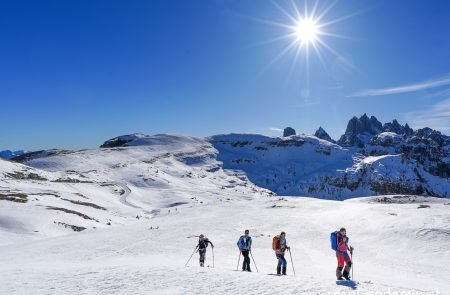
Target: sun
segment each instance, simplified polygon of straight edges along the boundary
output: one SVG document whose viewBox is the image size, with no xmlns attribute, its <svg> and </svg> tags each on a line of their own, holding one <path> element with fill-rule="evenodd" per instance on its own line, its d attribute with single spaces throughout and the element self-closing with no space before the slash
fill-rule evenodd
<svg viewBox="0 0 450 295">
<path fill-rule="evenodd" d="M 302 19 L 297 22 L 294 30 L 296 34 L 297 41 L 300 42 L 300 45 L 307 45 L 311 43 L 315 43 L 320 33 L 319 27 L 316 20 L 312 19 L 313 18 L 310 18 L 306 19 Z"/>
<path fill-rule="evenodd" d="M 313 7 L 308 7 L 308 0 L 290 0 L 291 5 L 284 7 L 276 1 L 271 2 L 285 17 L 282 22 L 272 20 L 253 18 L 255 20 L 271 26 L 280 28 L 282 30 L 279 36 L 261 43 L 264 44 L 275 42 L 282 42 L 286 44 L 279 54 L 272 59 L 269 64 L 265 66 L 261 72 L 264 72 L 278 61 L 285 56 L 290 56 L 293 60 L 290 73 L 298 61 L 306 61 L 301 63 L 306 70 L 306 78 L 309 79 L 309 69 L 311 52 L 315 53 L 325 69 L 327 69 L 326 59 L 326 52 L 343 62 L 347 66 L 353 68 L 352 63 L 334 49 L 329 43 L 328 38 L 352 39 L 344 35 L 337 34 L 332 32 L 336 25 L 339 23 L 364 12 L 363 10 L 339 17 L 327 20 L 327 16 L 338 0 L 332 1 L 329 6 L 319 7 L 319 0 L 315 1 Z M 297 2 L 303 2 L 304 5 L 298 5 Z"/>
</svg>

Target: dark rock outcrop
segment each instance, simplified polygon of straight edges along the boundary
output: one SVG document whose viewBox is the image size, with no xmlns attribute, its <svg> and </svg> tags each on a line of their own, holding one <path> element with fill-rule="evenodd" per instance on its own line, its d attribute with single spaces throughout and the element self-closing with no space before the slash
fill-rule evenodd
<svg viewBox="0 0 450 295">
<path fill-rule="evenodd" d="M 339 139 L 338 144 L 342 146 L 353 146 L 362 147 L 370 141 L 373 136 L 381 132 L 383 128 L 382 123 L 378 121 L 376 117 L 372 116 L 370 118 L 365 114 L 359 118 L 354 117 L 349 121 L 344 135 Z"/>
<path fill-rule="evenodd" d="M 138 139 L 146 137 L 146 135 L 138 133 L 134 133 L 136 134 L 125 135 L 119 136 L 108 140 L 103 143 L 100 147 L 101 148 L 107 148 L 124 147 L 128 146 L 128 143 L 138 140 Z"/>
<path fill-rule="evenodd" d="M 398 146 L 401 142 L 402 144 L 402 139 L 401 135 L 398 134 L 393 132 L 384 132 L 374 136 L 369 143 L 369 144 L 373 146 L 392 147 Z"/>
<path fill-rule="evenodd" d="M 286 127 L 283 132 L 283 137 L 287 137 L 289 136 L 296 135 L 296 133 L 295 129 L 294 129 L 291 127 Z"/>
<path fill-rule="evenodd" d="M 412 135 L 406 126 L 396 125 L 404 128 L 396 129 L 397 132 L 385 132 L 375 135 L 372 139 L 369 144 L 365 145 L 363 152 L 366 156 L 372 156 L 390 154 L 402 154 L 404 161 L 413 160 L 418 162 L 423 168 L 426 171 L 432 175 L 446 178 L 450 178 L 450 164 L 449 160 L 450 154 L 450 140 L 448 136 L 444 135 L 440 132 L 427 127 L 416 130 Z M 390 126 L 396 126 L 394 124 Z"/>
<path fill-rule="evenodd" d="M 385 123 L 383 126 L 383 132 L 392 132 L 401 135 L 411 136 L 413 133 L 414 132 L 412 128 L 411 129 L 407 123 L 404 126 L 398 123 L 399 122 L 395 119 L 391 122 Z"/>
<path fill-rule="evenodd" d="M 294 135 L 296 134 L 295 129 L 291 127 L 286 127 L 285 129 L 284 127 L 283 136 L 285 137 L 289 136 Z"/>
<path fill-rule="evenodd" d="M 330 142 L 335 143 L 335 142 L 329 135 L 322 127 L 319 127 L 319 128 L 315 133 L 314 135 L 319 138 Z"/>
</svg>

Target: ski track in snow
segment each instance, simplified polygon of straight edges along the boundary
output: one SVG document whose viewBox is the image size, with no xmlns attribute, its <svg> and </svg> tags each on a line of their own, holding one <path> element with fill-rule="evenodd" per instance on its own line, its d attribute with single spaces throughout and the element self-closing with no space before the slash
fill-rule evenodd
<svg viewBox="0 0 450 295">
<path fill-rule="evenodd" d="M 124 192 L 122 196 L 120 198 L 120 202 L 125 205 L 131 207 L 135 209 L 142 209 L 145 214 L 153 214 L 153 212 L 148 211 L 143 208 L 139 206 L 135 205 L 128 201 L 128 198 L 132 192 L 132 191 L 126 183 L 116 182 L 112 182 L 116 185 L 122 188 Z"/>
</svg>

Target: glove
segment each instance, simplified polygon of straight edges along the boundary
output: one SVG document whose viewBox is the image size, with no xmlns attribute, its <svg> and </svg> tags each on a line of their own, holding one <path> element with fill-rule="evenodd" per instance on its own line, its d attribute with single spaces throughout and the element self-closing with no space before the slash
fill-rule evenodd
<svg viewBox="0 0 450 295">
<path fill-rule="evenodd" d="M 285 248 L 289 251 L 290 251 L 290 247 L 288 246 Z"/>
<path fill-rule="evenodd" d="M 350 249 L 350 253 L 352 253 L 354 249 L 351 245 L 349 251 Z"/>
</svg>

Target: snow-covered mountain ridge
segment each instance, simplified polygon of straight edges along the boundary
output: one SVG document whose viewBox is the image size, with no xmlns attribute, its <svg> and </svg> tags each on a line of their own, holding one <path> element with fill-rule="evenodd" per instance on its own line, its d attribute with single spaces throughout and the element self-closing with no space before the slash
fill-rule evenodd
<svg viewBox="0 0 450 295">
<path fill-rule="evenodd" d="M 359 119 L 355 117 L 350 120 L 346 132 L 336 144 L 322 127 L 312 136 L 303 134 L 284 137 L 274 137 L 252 134 L 238 134 L 218 135 L 206 138 L 218 151 L 217 159 L 223 163 L 223 168 L 244 172 L 253 183 L 281 195 L 310 196 L 331 199 L 342 199 L 380 194 L 421 194 L 442 197 L 450 197 L 450 141 L 449 137 L 429 128 L 425 128 L 414 131 L 407 124 L 403 127 L 395 120 L 391 123 L 382 124 L 373 116 L 369 119 L 366 114 Z M 102 146 L 131 146 L 152 144 L 150 138 L 139 134 L 133 138 L 133 135 L 121 136 L 105 142 Z"/>
<path fill-rule="evenodd" d="M 105 141 L 100 148 L 148 147 L 155 150 L 159 147 L 170 150 L 172 146 L 182 146 L 191 152 L 195 151 L 198 146 L 209 146 L 212 151 L 209 156 L 218 160 L 220 167 L 243 173 L 256 185 L 281 195 L 306 196 L 340 200 L 349 198 L 382 194 L 415 194 L 442 197 L 450 197 L 450 141 L 449 137 L 429 128 L 413 130 L 407 124 L 403 126 L 395 120 L 391 123 L 382 124 L 374 116 L 370 118 L 365 114 L 359 118 L 355 117 L 350 120 L 346 132 L 337 142 L 333 141 L 321 126 L 314 136 L 302 134 L 283 137 L 274 137 L 252 134 L 238 134 L 218 135 L 205 138 L 197 138 L 184 136 L 162 135 L 150 136 L 142 134 L 133 134 L 121 136 Z M 43 168 L 54 163 L 44 164 L 56 154 L 60 155 L 72 152 L 51 150 L 25 154 L 14 159 L 34 167 Z M 68 159 L 66 166 L 73 165 Z M 290 134 L 296 131 L 290 127 Z"/>
<path fill-rule="evenodd" d="M 259 186 L 266 188 L 280 195 L 291 195 L 308 196 L 332 199 L 342 199 L 380 194 L 421 194 L 442 197 L 450 197 L 450 182 L 446 172 L 442 174 L 436 173 L 436 167 L 443 170 L 448 169 L 448 163 L 442 166 L 449 151 L 443 152 L 442 157 L 437 157 L 432 153 L 425 153 L 419 154 L 427 160 L 420 161 L 416 148 L 406 145 L 400 145 L 396 148 L 390 149 L 380 145 L 368 145 L 363 149 L 352 147 L 345 148 L 309 135 L 299 135 L 286 138 L 276 138 L 248 135 L 235 135 L 214 136 L 209 139 L 219 151 L 218 159 L 224 163 L 224 168 L 245 171 L 250 180 Z M 402 154 L 402 150 L 411 152 Z"/>
<path fill-rule="evenodd" d="M 353 117 L 349 122 L 345 134 L 335 143 L 321 126 L 313 136 L 303 134 L 280 138 L 268 137 L 244 134 L 236 134 L 213 136 L 208 139 L 219 151 L 218 159 L 224 163 L 224 168 L 244 171 L 252 182 L 281 195 L 293 195 L 317 197 L 331 199 L 341 199 L 364 196 L 395 193 L 428 195 L 440 197 L 450 197 L 450 137 L 429 128 L 413 130 L 407 124 L 401 125 L 395 120 L 391 123 L 382 124 L 374 116 L 370 118 L 365 114 L 359 118 Z"/>
</svg>

